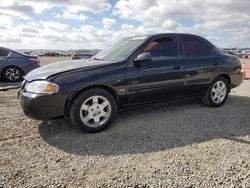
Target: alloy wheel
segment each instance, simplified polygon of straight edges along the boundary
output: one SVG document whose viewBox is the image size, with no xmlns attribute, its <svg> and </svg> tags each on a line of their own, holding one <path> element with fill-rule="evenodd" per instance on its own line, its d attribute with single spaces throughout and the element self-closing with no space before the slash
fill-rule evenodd
<svg viewBox="0 0 250 188">
<path fill-rule="evenodd" d="M 15 81 L 20 79 L 21 74 L 18 68 L 12 67 L 10 68 L 8 68 L 5 73 L 5 77 L 10 81 Z"/>
<path fill-rule="evenodd" d="M 82 122 L 86 125 L 90 127 L 97 127 L 101 126 L 107 122 L 111 115 L 111 105 L 110 103 L 105 97 L 101 96 L 91 96 L 82 103 L 80 110 L 80 117 Z"/>
<path fill-rule="evenodd" d="M 218 104 L 222 102 L 223 102 L 223 101 L 225 98 L 227 94 L 227 89 L 226 84 L 222 81 L 218 81 L 216 82 L 215 82 L 212 88 L 211 93 L 211 97 L 214 103 Z"/>
</svg>

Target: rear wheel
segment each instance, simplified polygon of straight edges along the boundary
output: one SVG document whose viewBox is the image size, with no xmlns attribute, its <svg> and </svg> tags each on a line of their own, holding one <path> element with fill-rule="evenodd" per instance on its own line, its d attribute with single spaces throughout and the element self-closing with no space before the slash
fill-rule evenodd
<svg viewBox="0 0 250 188">
<path fill-rule="evenodd" d="M 206 95 L 202 98 L 202 102 L 206 105 L 208 106 L 217 107 L 222 106 L 225 102 L 228 96 L 229 90 L 230 88 L 228 80 L 223 77 L 219 76 L 210 84 L 210 86 L 207 91 Z"/>
<path fill-rule="evenodd" d="M 7 67 L 3 70 L 2 75 L 4 80 L 6 81 L 13 82 L 20 81 L 23 77 L 23 73 L 21 69 L 20 68 L 11 66 L 12 67 Z"/>
<path fill-rule="evenodd" d="M 77 97 L 73 102 L 70 109 L 70 117 L 73 123 L 81 128 L 83 131 L 88 132 L 97 132 L 101 131 L 105 129 L 110 125 L 114 118 L 117 112 L 117 106 L 116 102 L 114 98 L 110 93 L 105 90 L 101 89 L 91 89 L 84 92 Z"/>
</svg>

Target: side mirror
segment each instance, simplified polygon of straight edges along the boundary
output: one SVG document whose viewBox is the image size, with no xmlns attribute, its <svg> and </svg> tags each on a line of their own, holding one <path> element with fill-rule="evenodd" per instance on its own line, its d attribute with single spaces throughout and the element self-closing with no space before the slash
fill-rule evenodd
<svg viewBox="0 0 250 188">
<path fill-rule="evenodd" d="M 137 62 L 148 61 L 152 61 L 152 58 L 151 53 L 147 52 L 145 52 L 140 54 L 132 61 Z"/>
</svg>

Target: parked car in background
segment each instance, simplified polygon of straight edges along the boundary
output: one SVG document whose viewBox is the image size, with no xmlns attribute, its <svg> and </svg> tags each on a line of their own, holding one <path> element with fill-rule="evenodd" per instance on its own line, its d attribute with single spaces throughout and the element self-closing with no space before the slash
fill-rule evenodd
<svg viewBox="0 0 250 188">
<path fill-rule="evenodd" d="M 241 51 L 239 50 L 235 50 L 235 54 L 240 58 Z"/>
<path fill-rule="evenodd" d="M 71 57 L 71 52 L 63 52 L 62 55 L 64 57 Z"/>
<path fill-rule="evenodd" d="M 45 52 L 43 56 L 52 57 L 59 57 L 60 55 L 60 53 L 59 52 L 55 52 L 51 51 L 52 52 Z"/>
<path fill-rule="evenodd" d="M 0 47 L 0 76 L 3 80 L 12 82 L 19 81 L 23 78 L 23 76 L 32 70 L 41 66 L 39 64 L 40 62 L 37 56 L 33 56 L 25 54 L 12 50 L 6 48 Z"/>
<path fill-rule="evenodd" d="M 84 131 L 91 132 L 101 131 L 109 126 L 116 115 L 118 109 L 136 105 L 141 105 L 164 100 L 194 97 L 200 97 L 205 105 L 216 107 L 222 106 L 225 102 L 231 89 L 240 85 L 243 80 L 241 70 L 241 64 L 239 58 L 235 56 L 227 55 L 219 50 L 207 40 L 198 36 L 189 34 L 159 34 L 155 35 L 151 35 L 125 38 L 106 50 L 102 51 L 89 60 L 82 60 L 77 63 L 72 63 L 72 61 L 65 61 L 50 64 L 37 69 L 31 72 L 26 76 L 19 93 L 19 100 L 23 110 L 26 115 L 34 119 L 47 120 L 56 118 L 62 116 L 69 117 L 74 124 L 80 126 Z"/>
<path fill-rule="evenodd" d="M 244 50 L 242 51 L 241 52 L 241 58 L 245 57 L 246 58 L 250 58 L 250 50 Z"/>
<path fill-rule="evenodd" d="M 87 59 L 91 59 L 89 58 L 93 57 L 93 54 L 89 53 L 74 53 L 72 56 L 72 60 Z"/>
<path fill-rule="evenodd" d="M 232 50 L 223 50 L 223 52 L 229 55 L 233 55 L 238 56 L 236 52 Z"/>
</svg>

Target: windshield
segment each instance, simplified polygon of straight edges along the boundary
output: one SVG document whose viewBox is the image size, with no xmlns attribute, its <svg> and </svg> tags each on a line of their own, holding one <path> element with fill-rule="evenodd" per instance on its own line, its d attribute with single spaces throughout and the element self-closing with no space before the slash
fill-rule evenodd
<svg viewBox="0 0 250 188">
<path fill-rule="evenodd" d="M 126 38 L 119 41 L 115 43 L 110 47 L 107 49 L 100 52 L 95 56 L 92 58 L 99 60 L 124 60 L 139 46 L 148 38 L 146 36 L 142 36 L 140 37 L 136 37 Z"/>
</svg>

